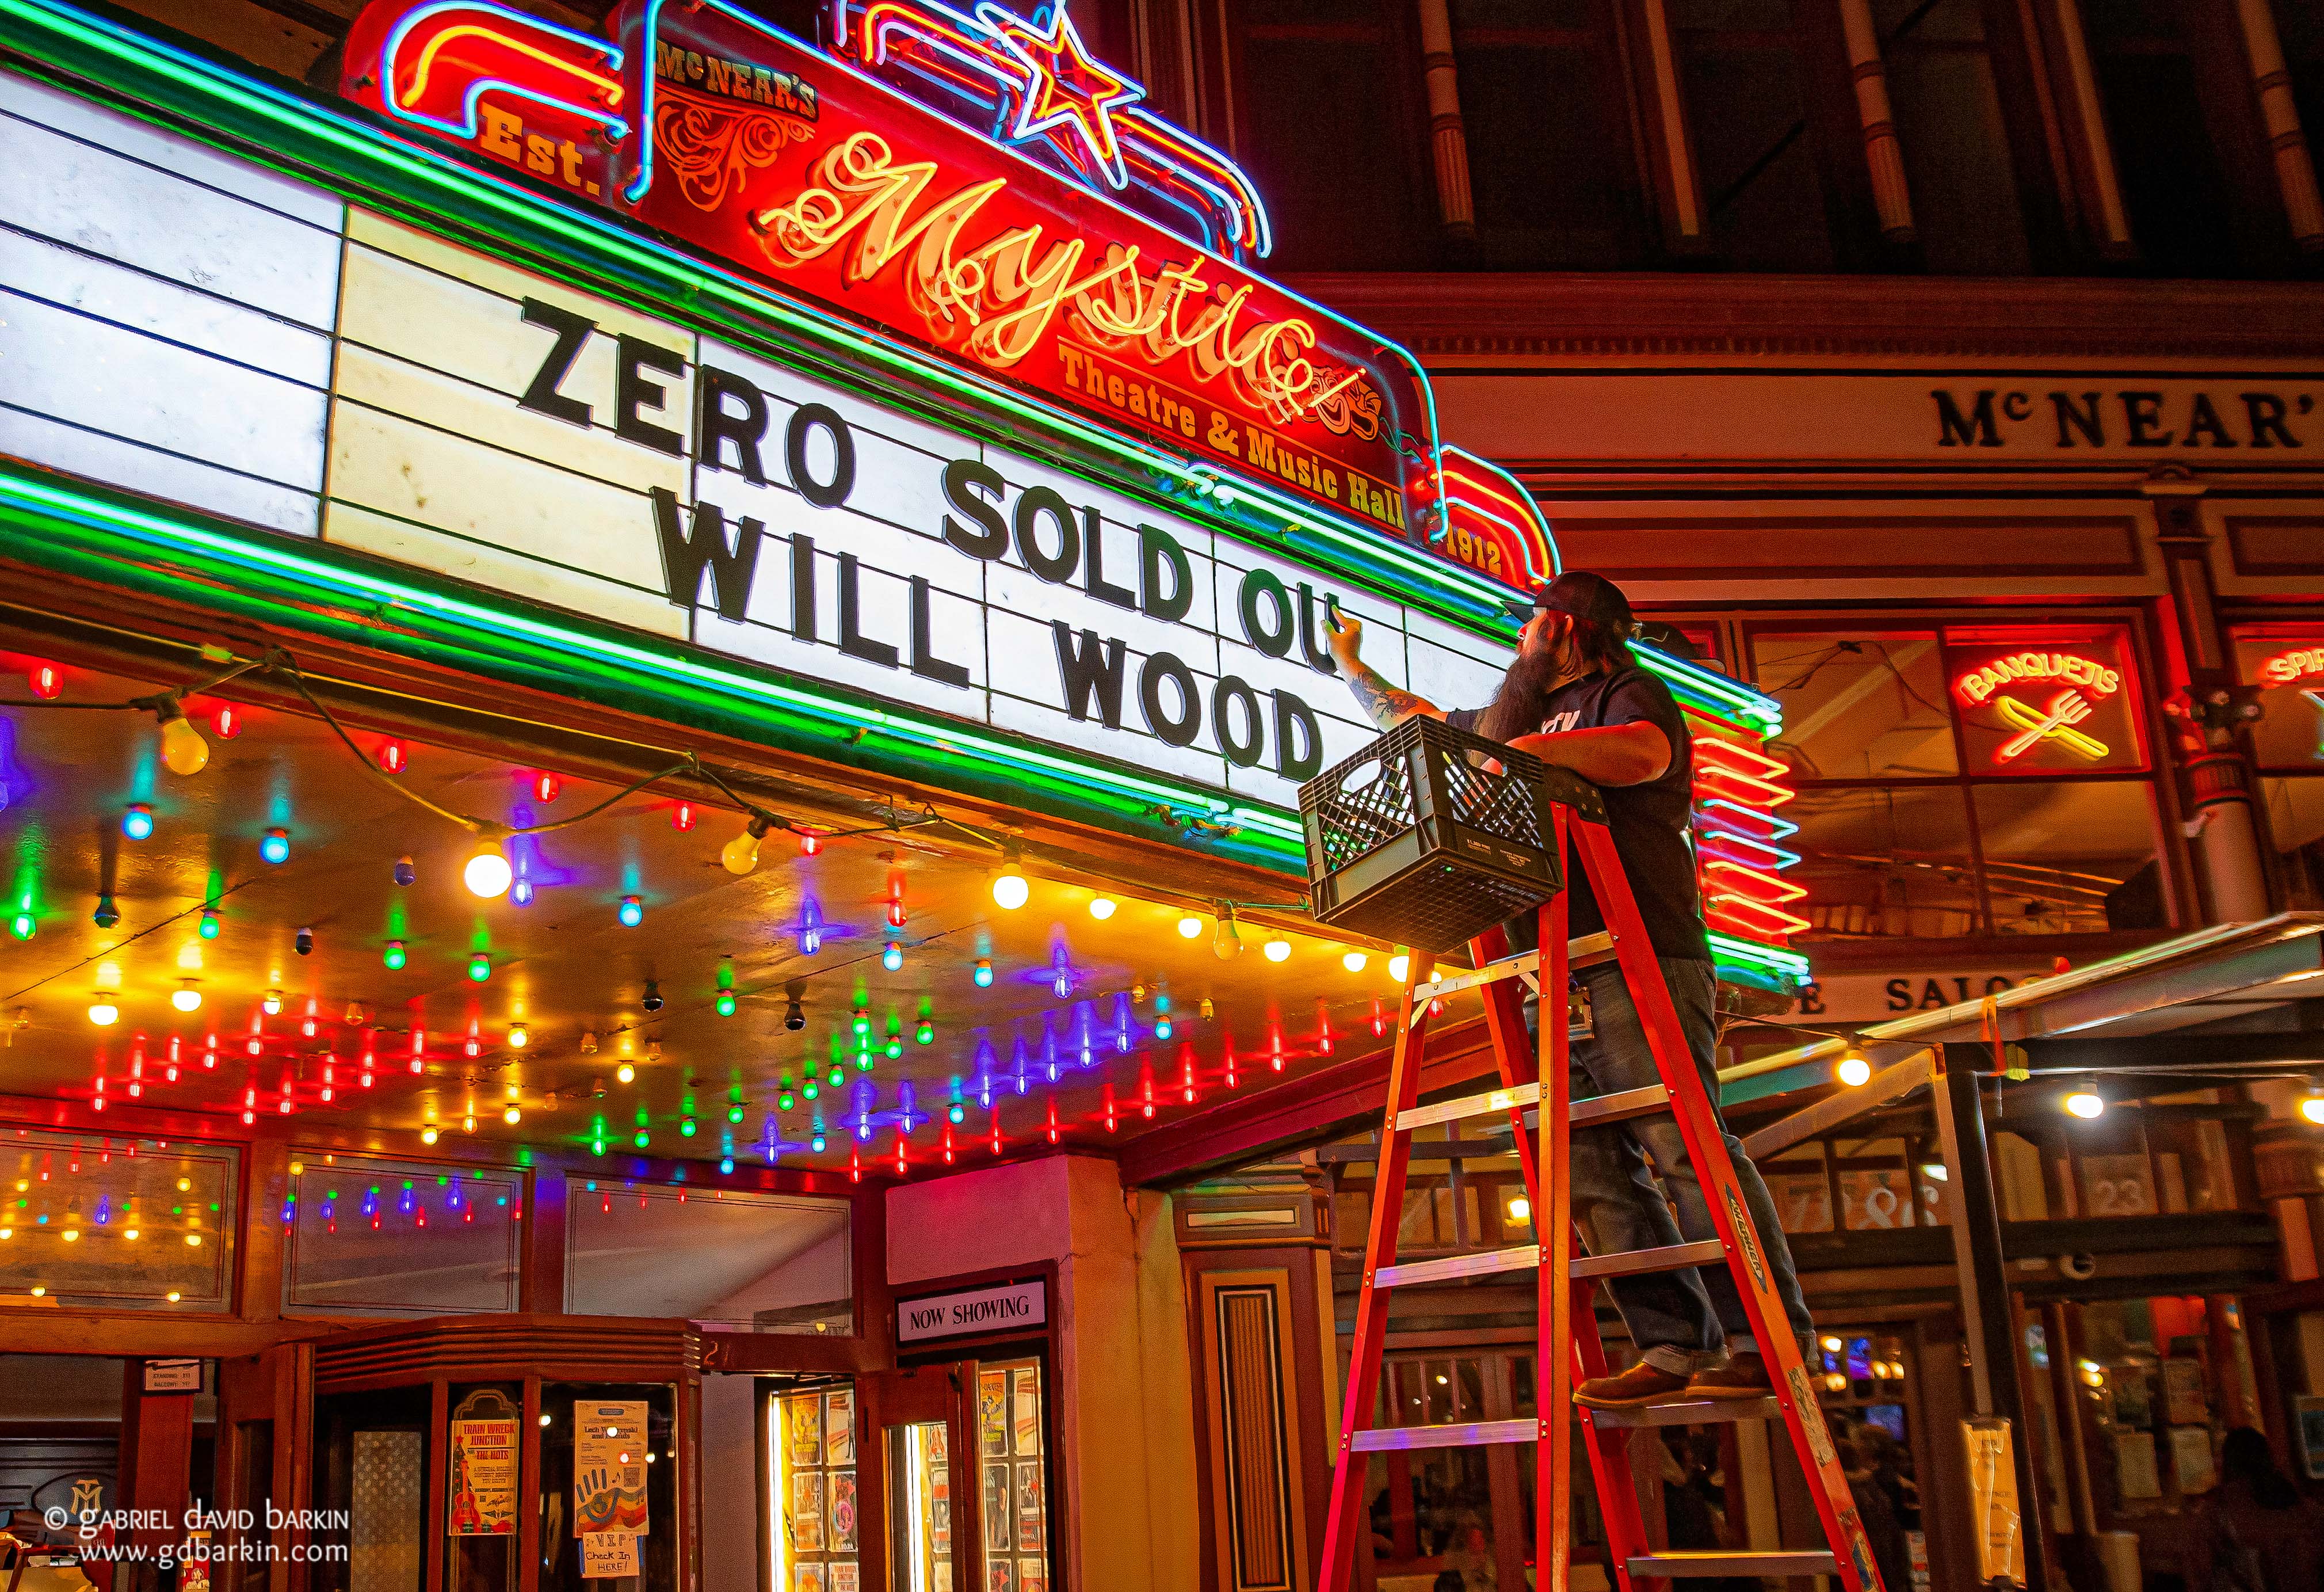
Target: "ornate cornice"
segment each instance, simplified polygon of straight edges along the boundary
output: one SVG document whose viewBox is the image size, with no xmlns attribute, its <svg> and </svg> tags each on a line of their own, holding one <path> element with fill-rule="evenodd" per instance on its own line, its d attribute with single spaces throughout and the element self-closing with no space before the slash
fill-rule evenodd
<svg viewBox="0 0 2324 1592">
<path fill-rule="evenodd" d="M 1425 358 L 1667 356 L 1762 356 L 2301 360 L 2324 357 L 2324 284 L 2060 279 L 1648 274 L 1330 273 L 1289 278 L 1295 289 L 1404 343 Z"/>
</svg>

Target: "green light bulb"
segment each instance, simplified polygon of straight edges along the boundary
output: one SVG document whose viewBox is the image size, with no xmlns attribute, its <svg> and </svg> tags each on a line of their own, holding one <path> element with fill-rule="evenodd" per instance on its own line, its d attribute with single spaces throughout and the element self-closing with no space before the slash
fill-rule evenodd
<svg viewBox="0 0 2324 1592">
<path fill-rule="evenodd" d="M 386 969 L 399 972 L 405 967 L 407 961 L 407 949 L 401 940 L 390 940 L 384 950 L 383 959 Z"/>
</svg>

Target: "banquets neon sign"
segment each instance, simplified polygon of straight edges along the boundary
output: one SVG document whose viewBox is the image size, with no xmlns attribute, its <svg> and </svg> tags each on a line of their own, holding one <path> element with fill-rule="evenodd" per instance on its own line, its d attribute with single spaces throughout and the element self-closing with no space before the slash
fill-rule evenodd
<svg viewBox="0 0 2324 1592">
<path fill-rule="evenodd" d="M 1264 204 L 1234 163 L 1150 114 L 1136 84 L 1092 59 L 1062 6 L 1022 19 L 990 3 L 963 12 L 931 0 L 835 0 L 830 55 L 721 0 L 622 0 L 597 37 L 478 0 L 374 0 L 349 31 L 341 89 L 351 99 L 576 199 L 613 209 L 740 266 L 764 284 L 1067 405 L 1114 431 L 1345 516 L 1524 587 L 1555 571 L 1554 545 L 1532 498 L 1499 467 L 1439 448 L 1425 379 L 1402 349 L 1250 273 L 1242 262 L 1270 245 Z"/>
<path fill-rule="evenodd" d="M 1957 694 L 1972 706 L 1991 706 L 2007 727 L 2018 732 L 1993 750 L 1995 764 L 2010 764 L 2038 746 L 2051 745 L 2086 761 L 2097 762 L 2109 755 L 2108 745 L 2078 727 L 2092 717 L 2096 705 L 2120 691 L 2121 671 L 2097 660 L 2076 653 L 2030 650 L 1995 658 L 1958 676 L 1952 685 Z M 2008 688 L 2025 683 L 2055 683 L 2061 686 L 2038 705 L 2011 692 Z"/>
</svg>

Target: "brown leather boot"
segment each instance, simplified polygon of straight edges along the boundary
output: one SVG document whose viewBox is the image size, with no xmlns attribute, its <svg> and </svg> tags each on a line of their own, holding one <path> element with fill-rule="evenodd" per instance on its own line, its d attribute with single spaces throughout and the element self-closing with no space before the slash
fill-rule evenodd
<svg viewBox="0 0 2324 1592">
<path fill-rule="evenodd" d="M 1741 1400 L 1766 1397 L 1774 1392 L 1766 1364 L 1759 1354 L 1740 1352 L 1731 1355 L 1724 1366 L 1697 1372 L 1687 1384 L 1688 1397 L 1695 1399 Z"/>
<path fill-rule="evenodd" d="M 1590 1379 L 1574 1389 L 1574 1402 L 1589 1408 L 1608 1409 L 1635 1408 L 1676 1397 L 1690 1386 L 1687 1375 L 1665 1371 L 1642 1359 L 1618 1374 Z"/>
</svg>

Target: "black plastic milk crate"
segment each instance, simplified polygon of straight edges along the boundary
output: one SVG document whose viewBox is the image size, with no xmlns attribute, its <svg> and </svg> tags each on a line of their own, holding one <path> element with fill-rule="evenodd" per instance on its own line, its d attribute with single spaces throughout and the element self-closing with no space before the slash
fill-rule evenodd
<svg viewBox="0 0 2324 1592">
<path fill-rule="evenodd" d="M 1301 787 L 1313 917 L 1334 928 L 1434 954 L 1443 952 L 1552 896 L 1561 882 L 1545 793 L 1545 770 L 1538 759 L 1434 719 L 1415 717 Z"/>
</svg>

